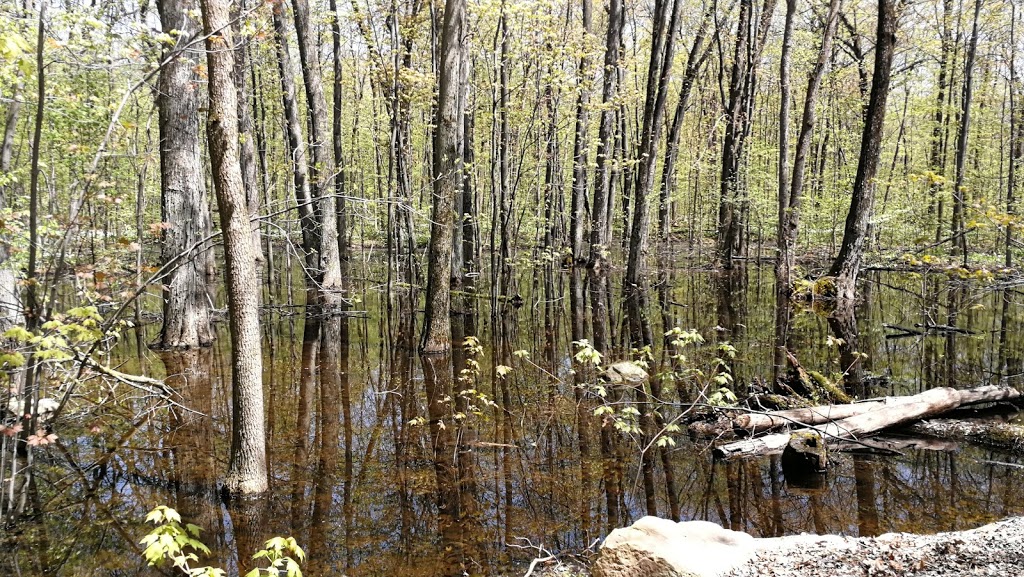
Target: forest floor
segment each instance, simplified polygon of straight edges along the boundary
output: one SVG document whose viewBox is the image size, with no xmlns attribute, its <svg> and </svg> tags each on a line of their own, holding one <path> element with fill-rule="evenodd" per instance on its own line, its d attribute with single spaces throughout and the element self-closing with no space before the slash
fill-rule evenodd
<svg viewBox="0 0 1024 577">
<path fill-rule="evenodd" d="M 732 571 L 725 577 L 891 577 L 914 576 L 919 577 L 972 576 L 1001 577 L 1011 575 L 1024 575 L 1024 516 L 1007 519 L 971 530 L 927 535 L 903 533 L 890 533 L 875 537 L 860 538 L 831 535 L 802 535 L 760 540 L 756 557 Z M 556 565 L 539 566 L 533 574 L 545 577 L 585 577 L 591 573 L 580 563 L 569 562 Z"/>
</svg>

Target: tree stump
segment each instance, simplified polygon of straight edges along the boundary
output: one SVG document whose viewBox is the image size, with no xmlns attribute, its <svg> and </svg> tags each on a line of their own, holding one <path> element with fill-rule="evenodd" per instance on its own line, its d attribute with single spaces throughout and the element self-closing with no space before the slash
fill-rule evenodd
<svg viewBox="0 0 1024 577">
<path fill-rule="evenodd" d="M 822 474 L 827 470 L 828 462 L 826 445 L 820 434 L 814 431 L 805 430 L 795 432 L 791 435 L 788 443 L 782 454 L 782 467 L 787 480 L 794 479 L 801 479 Z"/>
</svg>

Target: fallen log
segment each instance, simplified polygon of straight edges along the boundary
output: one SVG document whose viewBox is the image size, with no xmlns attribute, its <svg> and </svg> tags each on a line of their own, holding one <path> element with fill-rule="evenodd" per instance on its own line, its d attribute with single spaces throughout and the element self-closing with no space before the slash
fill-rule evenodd
<svg viewBox="0 0 1024 577">
<path fill-rule="evenodd" d="M 800 430 L 811 430 L 819 432 L 827 441 L 838 440 L 855 440 L 887 428 L 900 426 L 928 417 L 938 415 L 957 408 L 961 403 L 961 392 L 951 388 L 936 388 L 909 398 L 902 402 L 879 408 L 875 410 Z M 790 432 L 766 435 L 762 437 L 739 441 L 720 446 L 714 449 L 714 455 L 722 459 L 760 455 L 766 448 L 785 447 L 789 440 Z"/>
<path fill-rule="evenodd" d="M 738 416 L 733 421 L 734 427 L 750 435 L 790 425 L 809 426 L 847 418 L 891 406 L 913 401 L 918 396 L 901 396 L 841 405 L 828 405 L 760 413 L 750 413 Z M 1011 387 L 988 385 L 965 390 L 957 391 L 960 397 L 960 406 L 1020 399 L 1023 393 Z"/>
<path fill-rule="evenodd" d="M 910 433 L 960 441 L 964 441 L 997 449 L 1018 455 L 1024 455 L 1024 426 L 1011 423 L 987 421 L 975 421 L 956 419 L 930 419 L 911 424 L 902 430 Z"/>
</svg>

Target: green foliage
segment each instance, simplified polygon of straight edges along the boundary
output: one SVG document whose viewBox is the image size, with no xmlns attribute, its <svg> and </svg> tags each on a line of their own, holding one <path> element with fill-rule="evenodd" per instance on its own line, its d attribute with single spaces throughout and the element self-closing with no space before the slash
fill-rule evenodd
<svg viewBox="0 0 1024 577">
<path fill-rule="evenodd" d="M 574 358 L 577 362 L 583 365 L 589 365 L 595 367 L 600 367 L 603 356 L 600 352 L 596 350 L 590 342 L 586 339 L 582 339 L 572 343 L 577 349 Z"/>
<path fill-rule="evenodd" d="M 181 516 L 173 509 L 161 505 L 152 510 L 146 517 L 146 521 L 158 525 L 139 542 L 146 547 L 143 554 L 149 565 L 158 567 L 169 561 L 186 575 L 193 577 L 222 577 L 226 574 L 223 570 L 210 567 L 192 567 L 192 564 L 199 561 L 197 553 L 210 554 L 209 548 L 199 540 L 201 528 L 190 523 L 183 526 Z"/>
<path fill-rule="evenodd" d="M 157 526 L 139 542 L 146 547 L 143 554 L 149 565 L 160 567 L 169 562 L 188 577 L 225 577 L 226 570 L 209 566 L 197 567 L 192 565 L 199 562 L 198 554 L 209 555 L 211 550 L 199 539 L 201 528 L 191 523 L 183 523 L 181 517 L 174 509 L 161 505 L 151 511 L 145 519 Z M 269 566 L 253 568 L 245 577 L 259 577 L 262 573 L 271 576 L 303 577 L 299 563 L 305 560 L 305 554 L 293 537 L 274 537 L 267 541 L 262 549 L 253 555 L 252 560 L 265 560 Z"/>
</svg>

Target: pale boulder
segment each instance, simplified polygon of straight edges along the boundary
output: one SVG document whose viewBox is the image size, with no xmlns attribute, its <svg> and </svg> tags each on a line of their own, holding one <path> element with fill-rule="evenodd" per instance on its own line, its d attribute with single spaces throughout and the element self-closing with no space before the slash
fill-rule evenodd
<svg viewBox="0 0 1024 577">
<path fill-rule="evenodd" d="M 752 558 L 756 550 L 755 539 L 748 534 L 725 529 L 715 523 L 703 521 L 674 522 L 670 520 L 648 516 L 642 518 L 629 527 L 617 529 L 608 536 L 601 548 L 593 569 L 594 577 L 711 577 L 724 574 Z"/>
<path fill-rule="evenodd" d="M 602 373 L 603 378 L 609 383 L 615 385 L 639 386 L 646 382 L 649 377 L 648 373 L 641 367 L 634 362 L 626 361 L 621 361 L 608 366 L 606 370 Z"/>
</svg>

